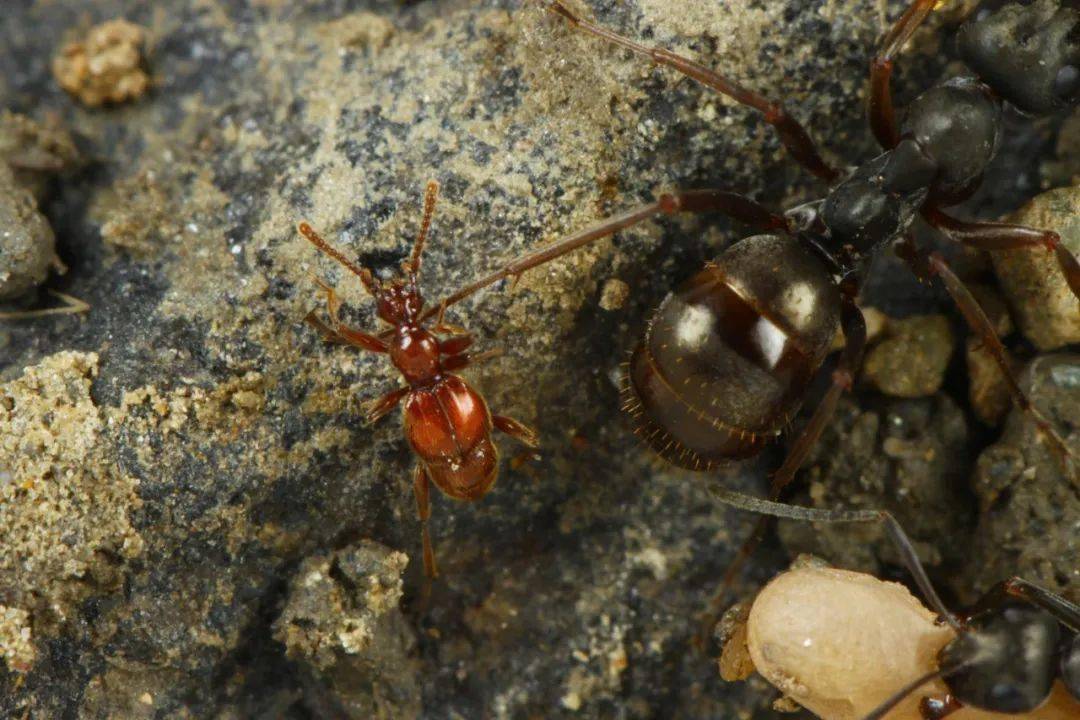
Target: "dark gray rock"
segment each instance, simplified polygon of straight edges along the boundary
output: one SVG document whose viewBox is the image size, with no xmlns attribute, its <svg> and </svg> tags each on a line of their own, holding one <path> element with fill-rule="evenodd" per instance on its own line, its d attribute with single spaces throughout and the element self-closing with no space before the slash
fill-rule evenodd
<svg viewBox="0 0 1080 720">
<path fill-rule="evenodd" d="M 345 699 L 306 656 L 291 659 L 273 633 L 305 561 L 337 555 L 366 538 L 410 556 L 401 607 L 415 642 L 423 717 L 730 717 L 769 714 L 764 687 L 723 685 L 710 659 L 689 649 L 717 579 L 753 519 L 715 506 L 696 476 L 653 466 L 620 419 L 613 377 L 656 301 L 742 231 L 709 218 L 665 219 L 626 233 L 462 304 L 449 317 L 504 354 L 468 374 L 496 409 L 538 427 L 543 447 L 538 462 L 505 463 L 494 492 L 472 507 L 436 497 L 432 527 L 444 575 L 426 596 L 411 483 L 413 460 L 395 418 L 365 427 L 363 403 L 398 383 L 384 359 L 324 344 L 302 317 L 320 303 L 310 270 L 338 285 L 352 323 L 372 326 L 370 305 L 353 279 L 316 253 L 294 230 L 303 218 L 378 272 L 393 270 L 409 248 L 426 179 L 443 184 L 422 280 L 432 299 L 523 251 L 670 187 L 715 186 L 748 192 L 780 208 L 823 192 L 791 163 L 760 117 L 566 28 L 535 7 L 509 2 L 246 2 L 9 2 L 0 29 L 0 105 L 38 116 L 58 112 L 90 160 L 44 207 L 70 270 L 58 287 L 92 306 L 87 315 L 25 322 L 0 330 L 0 378 L 50 372 L 63 349 L 96 356 L 83 403 L 100 424 L 80 456 L 59 447 L 44 481 L 57 483 L 72 466 L 93 477 L 102 494 L 136 487 L 122 523 L 94 528 L 87 583 L 48 576 L 37 579 L 42 607 L 61 586 L 65 619 L 31 615 L 36 656 L 26 676 L 0 670 L 0 715 L 55 717 L 327 717 Z M 589 6 L 605 25 L 693 54 L 788 103 L 838 162 L 853 162 L 875 151 L 861 116 L 867 59 L 880 27 L 878 0 L 725 2 L 602 1 Z M 151 91 L 134 103 L 97 111 L 78 106 L 51 80 L 49 60 L 64 35 L 119 16 L 146 27 Z M 1014 208 L 1053 151 L 1056 125 L 1048 122 L 1009 143 L 976 207 Z M 867 301 L 891 315 L 937 311 L 941 297 L 920 290 L 884 259 Z M 932 37 L 903 64 L 902 98 L 942 70 Z M 778 457 L 774 452 L 725 476 L 733 487 L 758 492 Z M 633 290 L 619 311 L 600 310 L 601 287 L 614 276 Z M 779 566 L 775 546 L 754 564 L 757 579 Z M 0 586 L 0 604 L 18 607 L 23 598 Z M 123 554 L 119 528 L 142 541 Z M 36 419 L 54 436 L 63 432 L 45 412 Z"/>
<path fill-rule="evenodd" d="M 1007 420 L 1001 438 L 980 455 L 972 481 L 981 514 L 969 551 L 971 558 L 961 588 L 984 588 L 1016 574 L 1080 603 L 1080 526 L 1080 484 L 1065 475 L 1060 460 L 1049 448 L 1030 419 L 1014 407 Z M 1056 354 L 1036 357 L 1020 375 L 1022 388 L 1028 393 L 1035 407 L 1060 430 L 1074 457 L 1080 456 L 1080 354 Z"/>
</svg>

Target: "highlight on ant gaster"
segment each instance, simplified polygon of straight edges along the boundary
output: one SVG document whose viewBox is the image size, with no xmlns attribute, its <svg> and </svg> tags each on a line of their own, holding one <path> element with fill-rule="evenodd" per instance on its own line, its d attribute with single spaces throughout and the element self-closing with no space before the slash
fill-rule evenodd
<svg viewBox="0 0 1080 720">
<path fill-rule="evenodd" d="M 22 0 L 4 5 L 0 52 L 0 718 L 480 719 L 821 718 L 828 720 L 1080 719 L 1080 3 L 1070 0 L 475 0 L 137 3 L 126 0 Z"/>
</svg>

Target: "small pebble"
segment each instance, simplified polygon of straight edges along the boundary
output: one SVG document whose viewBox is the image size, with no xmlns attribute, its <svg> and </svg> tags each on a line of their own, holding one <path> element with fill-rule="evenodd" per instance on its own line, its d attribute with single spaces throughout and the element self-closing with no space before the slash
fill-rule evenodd
<svg viewBox="0 0 1080 720">
<path fill-rule="evenodd" d="M 998 251 L 990 254 L 995 270 L 1022 333 L 1042 351 L 1050 351 L 1080 341 L 1080 301 L 1072 293 L 1053 254 L 1041 247 Z M 1063 244 L 1075 255 L 1080 255 L 1080 185 L 1052 190 L 1035 197 L 1029 204 L 1007 219 L 1009 222 L 1053 230 L 1059 233 Z"/>
<path fill-rule="evenodd" d="M 630 290 L 628 285 L 624 282 L 616 278 L 610 278 L 605 283 L 603 287 L 599 304 L 602 309 L 609 311 L 613 311 L 622 308 L 625 304 L 629 296 Z"/>
<path fill-rule="evenodd" d="M 32 193 L 17 183 L 13 174 L 6 164 L 0 162 L 0 301 L 13 300 L 35 288 L 46 279 L 50 267 L 59 263 L 55 253 L 55 238 L 49 223 L 39 211 Z"/>
<path fill-rule="evenodd" d="M 1011 405 L 1011 395 L 1006 380 L 993 356 L 979 339 L 969 336 L 966 345 L 966 359 L 969 381 L 969 400 L 976 417 L 985 424 L 996 427 L 1001 421 Z M 1017 363 L 1009 356 L 1010 363 L 1015 371 Z"/>
<path fill-rule="evenodd" d="M 91 29 L 83 41 L 69 43 L 54 57 L 52 67 L 53 74 L 60 86 L 87 106 L 98 107 L 106 103 L 119 103 L 141 97 L 149 88 L 149 78 L 143 67 L 142 49 L 145 41 L 144 29 L 137 25 L 121 19 L 103 23 Z"/>
<path fill-rule="evenodd" d="M 947 318 L 940 315 L 927 315 L 889 321 L 885 338 L 868 351 L 863 368 L 863 378 L 886 395 L 904 398 L 914 398 L 932 395 L 940 389 L 953 349 L 953 335 Z"/>
</svg>

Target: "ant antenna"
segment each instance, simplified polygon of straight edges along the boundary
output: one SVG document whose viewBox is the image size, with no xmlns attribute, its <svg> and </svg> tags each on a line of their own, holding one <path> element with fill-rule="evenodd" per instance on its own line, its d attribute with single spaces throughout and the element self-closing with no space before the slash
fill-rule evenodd
<svg viewBox="0 0 1080 720">
<path fill-rule="evenodd" d="M 900 525 L 889 512 L 878 510 L 829 510 L 805 507 L 769 501 L 727 489 L 715 481 L 709 484 L 709 492 L 719 501 L 737 508 L 760 514 L 803 521 L 832 523 L 843 522 L 883 522 L 888 536 L 898 550 L 903 563 L 913 577 L 920 591 L 933 610 L 957 632 L 963 632 L 963 628 L 953 614 L 947 609 L 934 589 L 911 542 Z"/>
<path fill-rule="evenodd" d="M 336 260 L 359 277 L 368 293 L 373 296 L 377 295 L 380 286 L 369 269 L 357 265 L 345 257 L 342 253 L 327 242 L 306 222 L 301 222 L 298 227 L 299 232 L 310 242 L 320 250 Z"/>
<path fill-rule="evenodd" d="M 427 183 L 424 206 L 424 212 L 420 229 L 412 250 L 408 264 L 408 272 L 414 276 L 420 273 L 421 257 L 425 244 L 439 192 L 439 183 L 433 179 Z"/>
<path fill-rule="evenodd" d="M 1050 613 L 1073 631 L 1080 632 L 1080 607 L 1064 598 L 1020 577 L 1014 577 L 1005 582 L 1004 587 L 1006 593 L 1011 596 L 1024 599 Z"/>
<path fill-rule="evenodd" d="M 524 255 L 495 271 L 460 289 L 426 310 L 423 315 L 425 319 L 446 308 L 463 300 L 478 291 L 496 282 L 509 277 L 518 277 L 526 271 L 573 251 L 590 243 L 664 212 L 661 202 L 654 202 L 613 216 L 549 245 L 540 248 Z"/>
<path fill-rule="evenodd" d="M 897 705 L 913 692 L 927 683 L 944 675 L 946 670 L 938 669 L 917 678 L 903 687 L 862 719 L 865 720 L 879 720 Z M 950 672 L 958 668 L 949 668 Z"/>
</svg>

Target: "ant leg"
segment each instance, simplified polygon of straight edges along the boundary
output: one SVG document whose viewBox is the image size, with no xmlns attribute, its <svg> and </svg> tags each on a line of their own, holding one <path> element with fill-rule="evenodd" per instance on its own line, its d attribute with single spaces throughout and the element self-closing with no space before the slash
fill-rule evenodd
<svg viewBox="0 0 1080 720">
<path fill-rule="evenodd" d="M 725 488 L 719 481 L 709 481 L 708 490 L 719 501 L 735 508 L 769 516 L 809 522 L 839 523 L 862 522 L 882 522 L 887 534 L 897 550 L 904 565 L 909 571 L 930 607 L 955 629 L 960 632 L 962 626 L 946 608 L 930 582 L 912 544 L 901 526 L 889 512 L 880 510 L 829 510 L 792 505 L 758 498 Z"/>
<path fill-rule="evenodd" d="M 1080 300 L 1080 261 L 1062 244 L 1059 233 L 1013 224 L 989 222 L 966 222 L 953 217 L 936 208 L 929 208 L 923 213 L 928 222 L 954 240 L 968 246 L 985 251 L 993 251 L 1042 245 L 1054 253 L 1062 273 L 1074 295 Z"/>
<path fill-rule="evenodd" d="M 928 254 L 921 250 L 908 235 L 896 246 L 896 252 L 909 266 L 914 274 L 927 282 L 935 276 L 940 277 L 947 291 L 957 306 L 971 330 L 978 336 L 997 364 L 1018 407 L 1031 418 L 1038 430 L 1061 460 L 1067 477 L 1078 477 L 1077 471 L 1071 451 L 1050 424 L 1032 404 L 1019 385 L 1006 356 L 1004 348 L 991 323 L 978 303 L 964 284 L 952 271 L 942 256 L 935 252 Z"/>
<path fill-rule="evenodd" d="M 760 231 L 789 231 L 788 220 L 781 215 L 777 215 L 750 198 L 731 192 L 707 189 L 683 191 L 662 194 L 656 201 L 621 213 L 539 249 L 522 255 L 499 269 L 465 286 L 425 311 L 421 319 L 443 314 L 446 308 L 503 279 L 518 276 L 531 269 L 551 261 L 600 239 L 660 215 L 682 212 L 718 212 Z"/>
<path fill-rule="evenodd" d="M 434 578 L 438 576 L 438 571 L 428 526 L 431 513 L 430 490 L 430 478 L 427 470 L 422 464 L 418 464 L 415 471 L 413 488 L 416 501 L 418 518 L 421 524 L 423 556 L 425 575 L 429 578 Z"/>
<path fill-rule="evenodd" d="M 48 293 L 63 301 L 65 305 L 58 307 L 33 310 L 4 312 L 0 312 L 0 320 L 14 320 L 29 319 L 46 316 L 68 314 L 76 314 L 88 311 L 91 308 L 89 304 L 73 296 L 50 289 Z"/>
<path fill-rule="evenodd" d="M 366 408 L 367 412 L 366 419 L 369 425 L 376 423 L 392 410 L 396 408 L 403 398 L 411 391 L 411 387 L 402 387 L 389 392 L 377 399 L 369 403 Z"/>
<path fill-rule="evenodd" d="M 1004 582 L 1004 590 L 1008 595 L 1024 599 L 1050 613 L 1057 619 L 1074 631 L 1080 632 L 1080 607 L 1063 597 L 1036 584 L 1018 577 L 1013 577 Z"/>
<path fill-rule="evenodd" d="M 791 481 L 804 462 L 832 417 L 841 394 L 852 387 L 854 376 L 861 364 L 866 340 L 866 326 L 864 317 L 849 294 L 843 293 L 842 298 L 842 326 L 846 343 L 837 369 L 833 372 L 832 383 L 825 395 L 816 408 L 809 422 L 797 439 L 781 466 L 773 475 L 769 497 L 770 501 L 776 501 L 782 491 Z M 719 591 L 713 597 L 707 617 L 707 625 L 717 618 L 730 588 L 746 561 L 757 547 L 767 531 L 772 518 L 766 514 L 759 518 L 752 533 L 742 545 L 724 573 Z"/>
<path fill-rule="evenodd" d="M 493 415 L 492 420 L 494 427 L 501 432 L 510 436 L 531 448 L 537 448 L 539 444 L 538 436 L 534 430 L 520 422 L 507 416 Z"/>
<path fill-rule="evenodd" d="M 602 38 L 650 59 L 655 63 L 669 67 L 738 102 L 762 113 L 766 122 L 775 128 L 783 144 L 800 165 L 816 176 L 827 182 L 834 182 L 841 174 L 824 161 L 805 128 L 789 114 L 783 105 L 773 102 L 726 77 L 700 64 L 662 48 L 656 48 L 643 45 L 583 19 L 571 11 L 560 0 L 551 0 L 547 4 L 548 10 L 564 18 L 574 27 L 595 36 Z"/>
<path fill-rule="evenodd" d="M 892 149 L 899 142 L 899 134 L 896 124 L 891 88 L 891 76 L 894 68 L 895 58 L 917 29 L 938 4 L 941 0 L 914 0 L 893 26 L 883 40 L 878 53 L 871 62 L 871 85 L 868 112 L 872 130 L 880 145 L 885 149 Z"/>
</svg>

